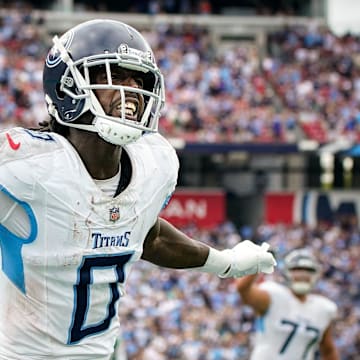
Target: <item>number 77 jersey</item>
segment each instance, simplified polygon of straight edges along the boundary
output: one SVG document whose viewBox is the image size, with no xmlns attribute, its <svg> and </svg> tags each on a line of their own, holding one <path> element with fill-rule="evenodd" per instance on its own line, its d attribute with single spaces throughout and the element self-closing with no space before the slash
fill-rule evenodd
<svg viewBox="0 0 360 360">
<path fill-rule="evenodd" d="M 41 133 L 18 128 L 0 135 L 0 257 L 1 261 L 0 278 L 0 360 L 29 360 L 52 359 L 74 360 L 109 359 L 119 332 L 118 306 L 131 265 L 141 257 L 144 240 L 149 230 L 153 226 L 162 207 L 175 188 L 178 168 L 178 160 L 172 147 L 158 134 L 145 135 L 136 142 L 123 147 L 132 166 L 132 176 L 128 187 L 116 197 L 109 197 L 99 189 L 84 167 L 80 158 L 71 145 L 61 136 L 51 133 Z"/>
<path fill-rule="evenodd" d="M 327 329 L 336 316 L 337 308 L 336 304 L 323 296 L 315 294 L 308 294 L 304 302 L 299 301 L 286 286 L 270 281 L 260 284 L 260 287 L 269 293 L 271 300 L 270 305 L 265 315 L 257 319 L 254 348 L 250 360 L 311 360 L 315 359 L 315 353 L 326 329 Z"/>
</svg>

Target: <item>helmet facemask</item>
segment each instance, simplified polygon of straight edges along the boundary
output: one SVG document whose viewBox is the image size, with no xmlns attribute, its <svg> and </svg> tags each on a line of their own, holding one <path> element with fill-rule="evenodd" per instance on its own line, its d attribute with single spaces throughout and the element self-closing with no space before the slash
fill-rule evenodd
<svg viewBox="0 0 360 360">
<path fill-rule="evenodd" d="M 73 62 L 61 41 L 56 36 L 53 41 L 61 54 L 61 59 L 67 66 L 61 78 L 58 92 L 71 98 L 73 104 L 82 103 L 84 108 L 75 115 L 70 111 L 59 114 L 60 109 L 51 108 L 51 100 L 47 98 L 51 115 L 55 116 L 56 120 L 64 125 L 98 133 L 105 140 L 116 145 L 123 145 L 135 141 L 145 132 L 157 132 L 160 113 L 165 101 L 163 77 L 155 63 L 152 53 L 129 48 L 126 44 L 121 44 L 116 53 L 105 53 L 88 56 Z M 112 70 L 116 66 L 141 73 L 145 87 L 141 88 L 113 84 L 112 77 Z M 113 116 L 106 114 L 96 96 L 94 90 L 110 89 L 119 91 L 121 101 L 119 105 L 119 116 Z M 143 99 L 143 109 L 136 109 L 137 113 L 136 120 L 131 114 L 131 107 L 126 100 L 127 96 Z M 106 74 L 106 83 L 94 83 L 91 74 L 100 66 Z M 89 110 L 94 116 L 92 124 L 83 124 L 76 121 Z"/>
<path fill-rule="evenodd" d="M 295 294 L 300 295 L 305 295 L 311 291 L 314 287 L 319 277 L 320 273 L 320 265 L 315 257 L 306 249 L 296 249 L 291 252 L 285 257 L 284 262 L 284 276 L 289 287 Z"/>
<path fill-rule="evenodd" d="M 313 289 L 318 278 L 318 274 L 314 270 L 305 268 L 296 268 L 287 270 L 286 274 L 286 278 L 288 282 L 288 285 L 293 292 L 298 295 L 304 295 L 309 293 Z M 309 280 L 304 280 L 304 276 L 301 276 L 301 279 L 299 279 L 299 274 L 296 274 L 296 272 L 301 272 L 306 273 L 305 279 L 306 277 Z"/>
</svg>

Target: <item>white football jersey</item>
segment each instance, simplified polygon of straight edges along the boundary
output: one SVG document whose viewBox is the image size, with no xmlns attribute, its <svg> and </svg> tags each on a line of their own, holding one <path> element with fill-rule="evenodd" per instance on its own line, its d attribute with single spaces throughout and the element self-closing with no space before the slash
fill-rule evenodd
<svg viewBox="0 0 360 360">
<path fill-rule="evenodd" d="M 337 310 L 336 304 L 330 300 L 320 295 L 314 294 L 308 294 L 305 302 L 300 302 L 286 286 L 271 281 L 266 281 L 259 286 L 270 294 L 271 300 L 269 308 L 264 316 L 257 318 L 257 331 L 255 337 L 254 348 L 250 360 L 313 360 L 317 349 L 325 331 L 336 316 Z"/>
<path fill-rule="evenodd" d="M 98 359 L 109 359 L 119 332 L 118 299 L 124 292 L 124 285 L 131 265 L 141 257 L 144 240 L 149 230 L 154 224 L 160 211 L 175 189 L 179 164 L 175 151 L 160 134 L 147 134 L 137 141 L 124 147 L 132 163 L 132 176 L 129 186 L 115 198 L 107 196 L 96 185 L 84 166 L 78 154 L 67 140 L 57 134 L 32 131 L 20 128 L 16 128 L 0 134 L 0 254 L 1 259 L 0 282 L 0 359 L 8 360 L 47 359 Z"/>
</svg>

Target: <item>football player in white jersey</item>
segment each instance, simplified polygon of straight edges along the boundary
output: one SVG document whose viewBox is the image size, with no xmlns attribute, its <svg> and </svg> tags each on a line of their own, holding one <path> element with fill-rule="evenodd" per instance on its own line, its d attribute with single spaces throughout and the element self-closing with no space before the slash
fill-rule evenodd
<svg viewBox="0 0 360 360">
<path fill-rule="evenodd" d="M 237 288 L 244 302 L 253 308 L 258 316 L 256 322 L 256 331 L 251 360 L 314 360 L 318 349 L 320 353 L 320 360 L 340 360 L 331 332 L 331 327 L 337 313 L 337 307 L 334 302 L 323 296 L 311 292 L 320 273 L 320 264 L 308 248 L 293 249 L 284 259 L 284 276 L 286 284 L 272 281 L 259 282 L 256 275 L 245 276 L 236 280 Z"/>
<path fill-rule="evenodd" d="M 149 45 L 138 31 L 123 23 L 112 20 L 93 20 L 75 26 L 59 38 L 55 36 L 46 60 L 43 75 L 43 86 L 50 119 L 37 130 L 14 128 L 0 134 L 0 360 L 79 359 L 110 359 L 119 333 L 118 300 L 124 293 L 124 286 L 131 266 L 135 261 L 142 259 L 164 267 L 185 268 L 212 273 L 222 277 L 236 277 L 259 272 L 271 273 L 276 263 L 266 246 L 258 246 L 249 241 L 243 241 L 231 249 L 217 250 L 186 235 L 158 216 L 174 191 L 177 181 L 178 161 L 174 148 L 157 132 L 160 113 L 165 101 L 164 81 Z"/>
</svg>

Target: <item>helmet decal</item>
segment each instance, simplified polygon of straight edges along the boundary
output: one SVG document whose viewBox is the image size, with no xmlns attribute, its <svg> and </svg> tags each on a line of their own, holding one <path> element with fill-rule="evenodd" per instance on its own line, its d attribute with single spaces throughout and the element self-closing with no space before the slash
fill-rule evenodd
<svg viewBox="0 0 360 360">
<path fill-rule="evenodd" d="M 52 48 L 50 50 L 46 58 L 46 65 L 51 68 L 57 66 L 61 61 L 61 55 L 60 48 L 59 50 L 55 43 Z M 69 49 L 71 45 L 74 35 L 73 31 L 71 30 L 70 30 L 64 34 L 60 39 L 60 40 L 63 44 L 65 48 L 65 49 Z"/>
</svg>

